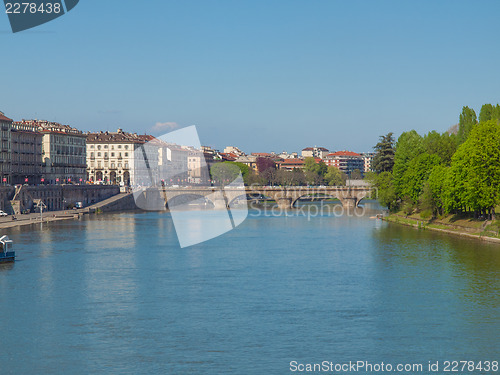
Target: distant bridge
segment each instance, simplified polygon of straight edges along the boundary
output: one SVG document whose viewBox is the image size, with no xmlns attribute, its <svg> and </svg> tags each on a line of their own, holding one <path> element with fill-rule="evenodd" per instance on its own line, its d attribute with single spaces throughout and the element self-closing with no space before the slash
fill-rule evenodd
<svg viewBox="0 0 500 375">
<path fill-rule="evenodd" d="M 372 188 L 367 186 L 360 187 L 354 186 L 308 187 L 293 186 L 287 187 L 257 186 L 234 187 L 230 186 L 226 186 L 222 189 L 218 187 L 199 187 L 192 186 L 179 188 L 165 187 L 151 187 L 138 193 L 134 193 L 137 205 L 142 208 L 147 209 L 153 209 L 167 204 L 180 197 L 186 198 L 196 196 L 208 200 L 218 209 L 229 207 L 238 199 L 248 196 L 253 197 L 260 196 L 264 196 L 276 201 L 280 209 L 288 209 L 293 208 L 297 200 L 311 196 L 323 198 L 333 197 L 338 199 L 345 208 L 357 207 L 360 201 L 365 198 L 370 198 L 372 193 Z"/>
</svg>

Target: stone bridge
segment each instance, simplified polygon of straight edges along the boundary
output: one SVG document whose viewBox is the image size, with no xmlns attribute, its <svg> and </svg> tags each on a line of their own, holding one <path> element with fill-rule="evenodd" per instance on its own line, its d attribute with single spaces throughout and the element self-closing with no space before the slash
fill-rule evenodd
<svg viewBox="0 0 500 375">
<path fill-rule="evenodd" d="M 183 196 L 188 197 L 193 196 L 202 197 L 214 204 L 216 209 L 230 207 L 235 200 L 247 196 L 256 198 L 262 196 L 275 200 L 281 209 L 286 209 L 293 208 L 297 200 L 304 197 L 337 198 L 345 208 L 357 207 L 362 198 L 371 197 L 372 187 L 339 186 L 325 187 L 281 187 L 259 186 L 233 187 L 227 186 L 222 190 L 217 187 L 192 187 L 175 188 L 167 187 L 154 187 L 146 189 L 139 194 L 135 193 L 136 203 L 140 208 L 147 209 L 154 209 L 153 205 L 157 207 L 164 206 L 167 202 Z"/>
</svg>

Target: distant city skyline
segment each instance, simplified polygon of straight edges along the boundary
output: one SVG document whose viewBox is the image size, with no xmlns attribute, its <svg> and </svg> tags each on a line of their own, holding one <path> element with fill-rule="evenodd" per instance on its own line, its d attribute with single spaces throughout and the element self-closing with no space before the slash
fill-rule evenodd
<svg viewBox="0 0 500 375">
<path fill-rule="evenodd" d="M 135 2 L 86 0 L 65 16 L 31 30 L 12 35 L 6 13 L 0 11 L 0 41 L 2 48 L 2 91 L 0 97 L 0 110 L 15 120 L 38 118 L 70 125 L 84 131 L 117 130 L 158 135 L 180 128 L 196 124 L 202 143 L 220 150 L 232 144 L 247 152 L 299 152 L 305 147 L 317 145 L 333 150 L 371 151 L 381 135 L 393 131 L 396 137 L 406 130 L 414 129 L 422 134 L 434 129 L 442 133 L 457 122 L 463 105 L 471 106 L 478 113 L 483 103 L 500 103 L 498 61 L 496 16 L 500 10 L 499 1 L 442 1 L 438 2 L 364 1 L 351 2 L 329 1 L 241 1 L 193 2 L 149 1 L 146 7 Z"/>
</svg>

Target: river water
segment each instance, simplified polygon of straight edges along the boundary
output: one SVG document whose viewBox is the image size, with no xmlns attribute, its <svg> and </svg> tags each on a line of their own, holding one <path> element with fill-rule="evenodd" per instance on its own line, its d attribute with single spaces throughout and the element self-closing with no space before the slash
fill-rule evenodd
<svg viewBox="0 0 500 375">
<path fill-rule="evenodd" d="M 294 374 L 289 362 L 300 363 L 367 361 L 371 363 L 424 364 L 424 374 L 429 361 L 440 361 L 439 373 L 443 373 L 444 361 L 462 360 L 485 361 L 500 360 L 500 246 L 387 223 L 371 218 L 379 209 L 367 202 L 365 216 L 341 216 L 265 215 L 253 209 L 245 222 L 231 232 L 199 245 L 180 249 L 169 213 L 126 213 L 99 215 L 79 220 L 58 222 L 3 231 L 14 240 L 18 258 L 15 264 L 0 266 L 0 374 Z"/>
</svg>

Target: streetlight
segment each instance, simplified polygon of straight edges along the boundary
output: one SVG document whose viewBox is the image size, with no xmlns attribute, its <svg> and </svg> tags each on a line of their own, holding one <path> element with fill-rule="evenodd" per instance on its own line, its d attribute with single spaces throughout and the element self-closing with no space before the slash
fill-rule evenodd
<svg viewBox="0 0 500 375">
<path fill-rule="evenodd" d="M 43 221 L 43 208 L 46 208 L 46 206 L 41 199 L 40 199 L 36 206 L 36 207 L 40 209 L 40 216 L 41 214 L 40 219 L 42 223 Z"/>
</svg>

